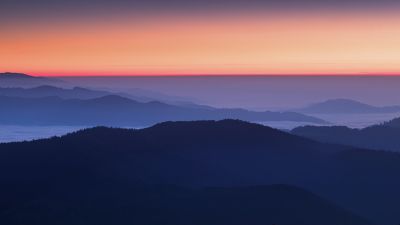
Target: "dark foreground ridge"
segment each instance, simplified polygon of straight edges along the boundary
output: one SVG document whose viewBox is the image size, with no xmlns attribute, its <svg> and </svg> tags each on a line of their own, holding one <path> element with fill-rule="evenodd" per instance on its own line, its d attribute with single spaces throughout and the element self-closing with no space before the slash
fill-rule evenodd
<svg viewBox="0 0 400 225">
<path fill-rule="evenodd" d="M 396 224 L 399 220 L 400 210 L 397 206 L 400 200 L 399 189 L 400 158 L 399 154 L 367 150 L 353 149 L 337 145 L 323 144 L 263 126 L 235 120 L 218 121 L 166 122 L 146 129 L 134 130 L 101 127 L 79 131 L 62 137 L 29 142 L 0 144 L 0 199 L 0 224 L 111 224 L 166 224 L 230 224 L 341 225 Z M 226 187 L 208 189 L 204 187 Z M 283 186 L 273 184 L 288 184 Z"/>
</svg>

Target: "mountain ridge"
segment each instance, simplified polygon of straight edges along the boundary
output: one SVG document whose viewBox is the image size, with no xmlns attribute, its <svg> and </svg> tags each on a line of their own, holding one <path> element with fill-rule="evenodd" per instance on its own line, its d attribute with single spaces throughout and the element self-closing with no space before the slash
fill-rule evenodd
<svg viewBox="0 0 400 225">
<path fill-rule="evenodd" d="M 27 74 L 21 73 L 7 72 L 3 72 L 5 73 L 0 73 L 0 87 L 7 88 L 30 87 L 34 87 L 42 85 L 59 85 L 64 83 L 63 81 L 55 78 L 32 76 Z"/>
<path fill-rule="evenodd" d="M 317 114 L 319 113 L 323 114 L 346 113 L 391 113 L 400 112 L 400 106 L 385 106 L 381 107 L 369 105 L 355 100 L 347 99 L 339 98 L 341 99 L 330 99 L 323 102 L 312 104 L 304 108 L 295 110 L 294 111 L 305 113 L 313 113 Z"/>
<path fill-rule="evenodd" d="M 60 188 L 77 185 L 75 193 L 82 193 L 82 184 L 87 182 L 101 185 L 111 183 L 122 187 L 128 185 L 174 185 L 186 187 L 236 187 L 281 184 L 293 185 L 307 190 L 333 202 L 337 205 L 379 224 L 393 224 L 397 220 L 400 211 L 396 206 L 400 196 L 396 195 L 400 184 L 397 178 L 400 171 L 400 159 L 399 154 L 350 148 L 345 146 L 325 144 L 260 125 L 236 120 L 225 120 L 221 121 L 168 122 L 142 129 L 127 129 L 98 127 L 77 132 L 60 137 L 28 142 L 0 144 L 0 164 L 2 168 L 0 175 L 3 184 L 0 188 L 0 193 L 6 193 L 12 197 L 1 196 L 6 208 L 7 199 L 25 192 L 28 187 L 34 190 L 47 190 L 48 185 L 52 186 L 59 182 Z M 372 203 L 367 205 L 359 199 L 367 199 Z M 22 185 L 28 182 L 30 186 Z"/>
<path fill-rule="evenodd" d="M 2 73 L 0 73 L 0 79 L 25 79 L 27 78 L 32 79 L 36 79 L 40 77 L 36 77 L 22 73 L 6 72 Z"/>
<path fill-rule="evenodd" d="M 327 123 L 319 118 L 292 112 L 257 112 L 239 109 L 231 109 L 187 108 L 155 101 L 144 103 L 116 95 L 105 95 L 98 98 L 84 99 L 40 98 L 9 97 L 0 95 L 0 106 L 3 110 L 0 113 L 0 124 L 35 125 L 75 125 L 96 126 L 100 125 L 111 126 L 146 126 L 169 120 L 197 120 L 239 119 L 251 121 L 302 121 L 323 124 Z"/>
<path fill-rule="evenodd" d="M 345 126 L 308 126 L 298 127 L 292 130 L 291 133 L 318 141 L 322 142 L 338 144 L 347 145 L 363 148 L 368 148 L 378 150 L 383 150 L 400 152 L 400 118 L 397 118 L 390 121 L 360 129 L 349 128 Z"/>
</svg>

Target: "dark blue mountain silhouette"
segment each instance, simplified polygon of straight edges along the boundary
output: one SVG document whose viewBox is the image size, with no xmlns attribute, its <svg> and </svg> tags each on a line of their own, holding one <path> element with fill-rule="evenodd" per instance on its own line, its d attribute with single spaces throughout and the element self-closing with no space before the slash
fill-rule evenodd
<svg viewBox="0 0 400 225">
<path fill-rule="evenodd" d="M 57 79 L 42 77 L 31 76 L 26 74 L 21 73 L 5 72 L 4 73 L 0 73 L 0 87 L 32 87 L 40 85 L 49 85 L 58 84 L 62 83 L 62 81 Z"/>
<path fill-rule="evenodd" d="M 25 74 L 21 73 L 5 72 L 4 73 L 0 73 L 0 79 L 40 79 L 42 78 L 32 76 Z"/>
<path fill-rule="evenodd" d="M 59 97 L 65 99 L 86 99 L 97 98 L 102 97 L 108 95 L 117 95 L 137 101 L 142 102 L 154 101 L 154 98 L 143 96 L 132 95 L 125 93 L 120 92 L 116 93 L 107 91 L 90 89 L 81 87 L 65 88 L 55 86 L 47 85 L 41 85 L 34 87 L 28 88 L 16 87 L 0 88 L 0 95 L 3 96 L 15 97 L 30 98 L 53 97 Z M 193 107 L 197 106 L 192 103 Z"/>
<path fill-rule="evenodd" d="M 170 96 L 153 91 L 140 89 L 136 88 L 129 90 L 130 94 L 123 92 L 115 92 L 111 90 L 107 91 L 101 90 L 95 90 L 86 88 L 78 87 L 69 81 L 65 81 L 61 78 L 39 77 L 21 73 L 16 73 L 6 72 L 4 73 L 0 73 L 0 95 L 19 97 L 42 97 L 57 96 L 63 98 L 74 98 L 83 99 L 94 98 L 112 94 L 115 94 L 135 100 L 144 102 L 156 100 L 160 99 L 164 102 L 174 104 L 190 105 L 197 106 L 184 97 Z"/>
<path fill-rule="evenodd" d="M 297 225 L 302 224 L 371 224 L 338 209 L 342 207 L 379 224 L 396 224 L 400 220 L 399 195 L 400 154 L 378 151 L 354 149 L 339 145 L 323 144 L 264 126 L 235 120 L 221 121 L 173 122 L 162 123 L 146 129 L 134 130 L 101 127 L 79 131 L 62 137 L 29 142 L 0 144 L 0 199 L 0 221 L 19 221 L 40 221 L 41 217 L 54 224 L 60 221 L 84 221 L 90 224 L 100 224 L 115 220 L 119 225 L 128 220 L 135 224 L 159 224 L 159 219 L 175 224 L 230 224 L 244 224 L 245 219 L 250 224 L 268 223 Z M 335 203 L 339 208 L 310 199 L 302 194 L 284 193 L 269 202 L 269 191 L 262 189 L 234 189 L 228 188 L 210 195 L 195 192 L 193 201 L 189 190 L 189 200 L 182 204 L 175 198 L 185 198 L 186 187 L 179 191 L 159 191 L 159 185 L 170 185 L 183 186 L 197 189 L 209 186 L 236 187 L 273 184 L 287 184 L 304 188 Z M 155 190 L 141 199 L 136 197 L 145 193 L 134 188 L 154 186 Z M 147 218 L 146 222 L 134 221 L 135 215 Z M 191 221 L 198 218 L 205 218 L 196 223 Z M 164 194 L 171 197 L 163 202 Z M 309 211 L 316 212 L 309 218 Z M 165 214 L 175 217 L 166 219 Z M 304 207 L 304 211 L 299 210 L 300 205 Z M 278 221 L 268 220 L 275 217 Z"/>
<path fill-rule="evenodd" d="M 100 125 L 111 126 L 145 126 L 154 124 L 160 122 L 174 120 L 207 120 L 211 119 L 216 120 L 230 118 L 251 121 L 295 121 L 310 122 L 324 124 L 323 120 L 313 117 L 291 112 L 257 112 L 240 109 L 222 109 L 199 107 L 186 107 L 171 105 L 155 101 L 145 103 L 115 95 L 106 95 L 101 97 L 92 99 L 63 99 L 59 97 L 27 98 L 0 96 L 0 124 L 37 125 L 75 125 L 96 126 Z M 40 91 L 36 90 L 33 92 L 42 94 L 49 91 L 54 94 L 54 87 L 39 87 Z M 56 89 L 59 94 L 63 96 L 69 95 L 71 92 L 64 89 Z M 79 94 L 85 91 L 80 90 L 79 93 L 72 91 L 72 95 Z"/>
<path fill-rule="evenodd" d="M 328 143 L 332 143 L 355 146 L 357 147 L 381 150 L 386 150 L 400 152 L 400 118 L 378 125 L 371 126 L 363 129 L 353 129 L 343 126 L 309 126 L 299 127 L 292 130 L 292 133 L 319 141 Z"/>
<path fill-rule="evenodd" d="M 396 128 L 400 128 L 400 118 L 396 118 L 394 119 L 393 119 L 387 122 L 385 122 L 382 124 L 381 125 L 381 126 L 388 127 Z"/>
<path fill-rule="evenodd" d="M 328 100 L 324 102 L 320 103 L 313 104 L 305 108 L 296 110 L 295 111 L 303 113 L 318 113 L 324 114 L 347 113 L 391 113 L 400 112 L 400 106 L 387 106 L 381 107 L 373 106 L 356 101 L 347 99 L 331 99 L 333 100 Z"/>
<path fill-rule="evenodd" d="M 87 89 L 85 88 L 75 87 L 71 89 L 66 89 L 48 85 L 37 86 L 39 87 L 27 88 L 20 88 L 16 87 L 12 88 L 0 88 L 0 95 L 3 96 L 15 97 L 30 98 L 50 97 L 52 96 L 67 99 L 75 98 L 76 99 L 87 99 L 105 96 L 111 94 L 110 92 L 93 90 Z"/>
</svg>

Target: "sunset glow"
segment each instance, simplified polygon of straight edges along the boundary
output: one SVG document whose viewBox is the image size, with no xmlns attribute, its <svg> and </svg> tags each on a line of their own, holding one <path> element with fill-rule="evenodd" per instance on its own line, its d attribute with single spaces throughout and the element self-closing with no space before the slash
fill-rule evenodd
<svg viewBox="0 0 400 225">
<path fill-rule="evenodd" d="M 369 12 L 347 13 L 328 12 L 324 13 L 292 13 L 290 17 L 277 13 L 268 13 L 262 12 L 225 14 L 221 15 L 211 14 L 207 17 L 195 15 L 160 15 L 156 17 L 138 17 L 127 15 L 108 17 L 98 20 L 85 19 L 69 21 L 60 20 L 53 22 L 38 21 L 29 25 L 21 23 L 11 28 L 0 30 L 0 53 L 1 71 L 20 71 L 36 75 L 153 75 L 236 74 L 311 74 L 400 74 L 400 16 L 393 12 L 373 13 Z"/>
</svg>

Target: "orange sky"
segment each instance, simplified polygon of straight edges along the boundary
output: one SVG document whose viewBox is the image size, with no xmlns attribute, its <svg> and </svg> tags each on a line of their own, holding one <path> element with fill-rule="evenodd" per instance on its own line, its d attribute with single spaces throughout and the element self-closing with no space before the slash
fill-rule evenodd
<svg viewBox="0 0 400 225">
<path fill-rule="evenodd" d="M 100 21 L 94 20 L 67 22 L 57 22 L 25 26 L 21 24 L 17 27 L 0 30 L 0 70 L 7 71 L 23 72 L 35 75 L 169 75 L 198 74 L 379 74 L 400 74 L 400 16 L 394 13 L 376 14 L 366 12 L 358 14 L 296 14 L 286 17 L 262 13 L 215 16 L 195 18 L 163 16 L 146 20 L 138 21 L 131 17 L 123 16 Z"/>
</svg>

